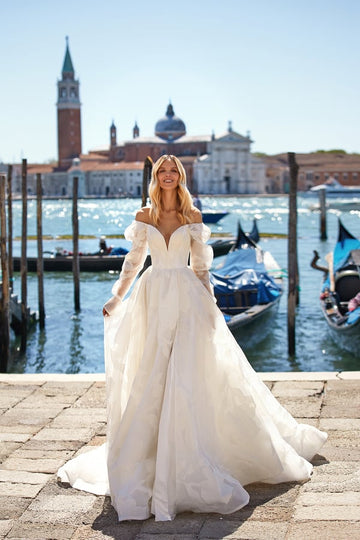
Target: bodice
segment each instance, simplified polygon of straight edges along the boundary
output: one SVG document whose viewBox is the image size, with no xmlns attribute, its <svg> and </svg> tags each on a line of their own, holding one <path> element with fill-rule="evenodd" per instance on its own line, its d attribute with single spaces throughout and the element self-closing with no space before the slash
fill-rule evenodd
<svg viewBox="0 0 360 540">
<path fill-rule="evenodd" d="M 190 225 L 182 225 L 175 230 L 170 237 L 167 245 L 163 234 L 155 227 L 151 225 L 147 225 L 147 238 L 151 256 L 153 269 L 160 269 L 181 268 L 188 265 L 189 254 L 191 245 Z"/>
<path fill-rule="evenodd" d="M 119 278 L 113 286 L 112 291 L 114 298 L 109 300 L 104 306 L 108 313 L 115 309 L 117 302 L 125 296 L 136 276 L 143 266 L 149 246 L 152 260 L 152 270 L 178 269 L 187 268 L 190 254 L 190 267 L 207 289 L 212 294 L 208 271 L 211 265 L 213 256 L 212 248 L 206 243 L 210 236 L 210 229 L 202 223 L 194 223 L 182 225 L 175 230 L 170 237 L 167 245 L 164 236 L 155 226 L 141 222 L 135 220 L 125 231 L 125 238 L 132 242 L 132 248 L 125 258 Z"/>
</svg>

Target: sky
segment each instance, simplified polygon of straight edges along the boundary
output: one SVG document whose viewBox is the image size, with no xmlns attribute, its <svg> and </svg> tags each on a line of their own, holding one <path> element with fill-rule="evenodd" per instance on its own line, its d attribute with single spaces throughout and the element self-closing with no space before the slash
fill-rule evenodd
<svg viewBox="0 0 360 540">
<path fill-rule="evenodd" d="M 61 0 L 13 0 L 1 6 L 0 162 L 17 162 L 24 158 L 31 162 L 43 163 L 57 158 L 57 128 L 56 115 L 57 81 L 61 76 L 67 35 L 76 77 L 80 83 L 83 152 L 109 145 L 109 129 L 113 120 L 116 124 L 118 142 L 131 139 L 134 122 L 138 122 L 141 136 L 153 136 L 155 123 L 164 115 L 170 100 L 176 114 L 185 122 L 188 135 L 223 134 L 231 120 L 233 130 L 243 135 L 249 131 L 253 142 L 251 151 L 272 154 L 291 151 L 299 153 L 340 148 L 350 153 L 360 151 L 360 1 L 356 0 L 185 0 L 176 3 L 169 0 Z"/>
</svg>

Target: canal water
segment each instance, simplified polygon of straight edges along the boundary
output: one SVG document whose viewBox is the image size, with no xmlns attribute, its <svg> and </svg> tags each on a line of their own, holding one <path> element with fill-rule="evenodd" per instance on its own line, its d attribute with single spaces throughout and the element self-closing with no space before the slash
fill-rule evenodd
<svg viewBox="0 0 360 540">
<path fill-rule="evenodd" d="M 298 243 L 300 279 L 300 302 L 296 317 L 296 357 L 290 360 L 287 353 L 287 281 L 278 313 L 273 322 L 273 327 L 268 337 L 251 348 L 245 349 L 248 359 L 257 371 L 316 371 L 357 370 L 360 366 L 360 354 L 355 356 L 338 348 L 330 336 L 320 310 L 318 299 L 323 274 L 311 268 L 310 263 L 314 248 L 321 254 L 323 264 L 325 255 L 334 247 L 337 238 L 338 216 L 355 236 L 360 236 L 360 203 L 349 208 L 348 204 L 342 208 L 339 200 L 336 208 L 327 212 L 328 241 L 319 241 L 319 214 L 310 208 L 318 201 L 314 198 L 298 196 Z M 26 354 L 20 355 L 15 346 L 10 371 L 22 373 L 43 372 L 74 373 L 104 372 L 103 349 L 103 320 L 101 312 L 102 306 L 111 294 L 112 283 L 117 279 L 117 273 L 82 273 L 80 287 L 81 311 L 77 314 L 73 308 L 73 286 L 72 273 L 45 273 L 45 294 L 46 328 L 41 332 L 37 326 L 29 333 Z M 239 218 L 245 231 L 251 230 L 253 218 L 257 219 L 260 233 L 286 235 L 288 224 L 288 200 L 286 196 L 272 197 L 253 197 L 202 198 L 203 206 L 217 210 L 227 210 L 230 214 L 211 228 L 213 233 L 235 233 Z M 80 234 L 91 238 L 80 239 L 80 250 L 84 252 L 97 251 L 100 235 L 115 236 L 107 240 L 108 244 L 128 246 L 127 241 L 116 238 L 132 220 L 140 204 L 140 199 L 112 199 L 96 200 L 79 200 L 79 218 Z M 60 247 L 72 251 L 71 235 L 72 229 L 71 220 L 72 204 L 71 200 L 49 200 L 43 202 L 43 232 L 50 237 L 44 241 L 43 249 L 48 252 Z M 282 268 L 287 269 L 287 240 L 284 236 L 261 239 L 260 246 L 271 252 Z M 37 276 L 31 272 L 28 276 L 28 303 L 33 310 L 37 310 Z M 28 235 L 36 235 L 36 201 L 28 201 Z M 14 204 L 14 237 L 19 237 L 21 232 L 21 202 L 17 200 Z M 36 255 L 36 240 L 28 240 L 28 255 Z M 20 274 L 15 274 L 14 292 L 20 293 Z M 14 240 L 14 254 L 20 254 L 20 241 Z"/>
</svg>

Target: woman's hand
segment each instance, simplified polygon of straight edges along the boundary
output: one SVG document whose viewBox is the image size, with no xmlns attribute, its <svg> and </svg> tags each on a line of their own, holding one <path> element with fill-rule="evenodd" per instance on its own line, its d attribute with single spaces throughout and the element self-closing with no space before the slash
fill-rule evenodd
<svg viewBox="0 0 360 540">
<path fill-rule="evenodd" d="M 107 317 L 111 315 L 114 310 L 115 310 L 119 303 L 121 303 L 121 298 L 116 296 L 112 296 L 104 305 L 102 311 L 104 317 Z"/>
</svg>

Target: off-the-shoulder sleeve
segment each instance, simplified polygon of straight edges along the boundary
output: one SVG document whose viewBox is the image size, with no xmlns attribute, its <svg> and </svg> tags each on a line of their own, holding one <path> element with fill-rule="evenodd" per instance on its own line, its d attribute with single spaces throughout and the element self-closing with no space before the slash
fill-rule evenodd
<svg viewBox="0 0 360 540">
<path fill-rule="evenodd" d="M 213 249 L 205 242 L 211 237 L 211 232 L 209 228 L 202 223 L 189 224 L 191 238 L 190 261 L 190 266 L 198 278 L 203 284 L 213 297 L 214 296 L 213 289 L 209 277 L 209 272 L 213 259 Z"/>
<path fill-rule="evenodd" d="M 124 298 L 136 276 L 143 266 L 147 255 L 147 229 L 146 224 L 135 220 L 125 231 L 125 238 L 133 243 L 130 251 L 125 257 L 119 278 L 112 287 L 112 291 L 113 297 L 107 301 L 104 307 L 109 314 L 113 311 L 120 301 Z"/>
</svg>

